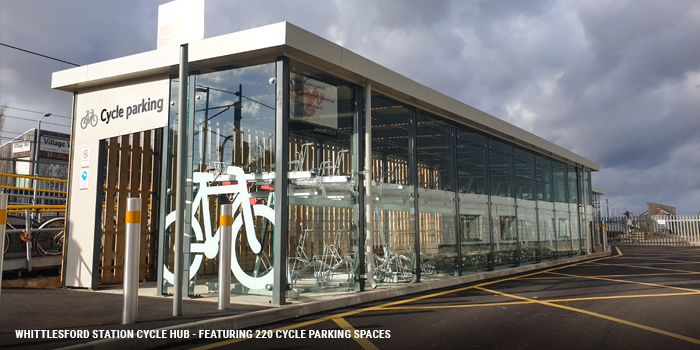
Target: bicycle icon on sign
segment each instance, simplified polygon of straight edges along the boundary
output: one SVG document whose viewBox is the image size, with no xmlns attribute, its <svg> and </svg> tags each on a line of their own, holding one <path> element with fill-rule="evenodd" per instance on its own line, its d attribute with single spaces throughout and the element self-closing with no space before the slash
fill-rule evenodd
<svg viewBox="0 0 700 350">
<path fill-rule="evenodd" d="M 192 181 L 200 187 L 192 202 L 191 228 L 195 235 L 196 242 L 190 243 L 190 253 L 196 255 L 191 260 L 188 280 L 193 279 L 200 267 L 204 256 L 213 260 L 218 254 L 219 250 L 220 228 L 212 235 L 212 223 L 208 197 L 225 194 L 236 197 L 232 200 L 233 213 L 237 213 L 241 208 L 241 213 L 234 218 L 232 228 L 231 270 L 239 282 L 250 289 L 264 289 L 268 285 L 273 284 L 274 268 L 270 268 L 261 275 L 256 273 L 252 276 L 243 271 L 238 262 L 235 245 L 241 228 L 245 226 L 246 239 L 251 250 L 259 257 L 263 254 L 261 242 L 257 238 L 254 222 L 254 216 L 259 216 L 267 220 L 274 226 L 275 214 L 274 209 L 269 206 L 261 204 L 251 205 L 251 197 L 248 190 L 245 172 L 239 167 L 229 166 L 226 172 L 233 184 L 220 186 L 208 186 L 220 176 L 213 173 L 194 172 Z M 174 285 L 174 275 L 168 268 L 167 264 L 164 264 L 163 277 L 167 282 Z M 173 211 L 166 216 L 165 223 L 165 230 L 176 221 L 176 212 Z M 204 228 L 204 233 L 195 215 L 200 210 Z"/>
<path fill-rule="evenodd" d="M 98 122 L 98 118 L 96 114 L 94 113 L 94 109 L 90 109 L 89 111 L 86 111 L 86 115 L 81 119 L 81 128 L 83 129 L 87 128 L 88 125 L 92 125 L 94 127 L 96 126 Z"/>
</svg>

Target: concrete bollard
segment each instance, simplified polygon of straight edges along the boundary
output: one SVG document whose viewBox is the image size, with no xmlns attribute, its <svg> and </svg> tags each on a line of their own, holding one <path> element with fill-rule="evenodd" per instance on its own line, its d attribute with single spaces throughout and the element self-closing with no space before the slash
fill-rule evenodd
<svg viewBox="0 0 700 350">
<path fill-rule="evenodd" d="M 128 324 L 135 323 L 138 318 L 138 293 L 139 271 L 140 249 L 141 213 L 141 201 L 137 198 L 130 198 L 127 200 L 126 223 L 126 243 L 124 267 L 124 280 L 123 285 L 124 291 L 124 296 L 123 317 L 122 324 Z"/>
<path fill-rule="evenodd" d="M 233 218 L 232 217 L 232 206 L 228 204 L 221 205 L 220 224 L 220 246 L 219 269 L 219 287 L 218 310 L 230 309 L 230 295 L 231 273 L 231 251 L 232 229 Z"/>
<path fill-rule="evenodd" d="M 0 194 L 0 255 L 0 292 L 1 290 L 2 280 L 3 262 L 4 258 L 5 236 L 5 232 L 7 220 L 7 194 Z"/>
</svg>

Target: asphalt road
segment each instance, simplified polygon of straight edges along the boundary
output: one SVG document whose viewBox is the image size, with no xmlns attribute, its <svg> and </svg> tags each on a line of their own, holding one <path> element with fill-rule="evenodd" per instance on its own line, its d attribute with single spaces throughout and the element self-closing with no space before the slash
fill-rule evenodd
<svg viewBox="0 0 700 350">
<path fill-rule="evenodd" d="M 219 335 L 211 339 L 198 339 L 179 345 L 176 349 L 211 349 L 215 348 L 266 349 L 538 349 L 700 349 L 700 247 L 622 247 L 620 255 L 616 249 L 613 256 L 499 279 L 479 282 L 355 307 L 268 325 L 249 330 L 253 338 L 229 338 Z M 362 338 L 345 338 L 349 335 L 362 335 Z"/>
</svg>

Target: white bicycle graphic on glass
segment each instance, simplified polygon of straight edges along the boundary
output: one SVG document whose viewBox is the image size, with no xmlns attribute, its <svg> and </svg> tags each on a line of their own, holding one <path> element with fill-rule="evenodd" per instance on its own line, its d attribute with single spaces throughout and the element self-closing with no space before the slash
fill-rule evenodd
<svg viewBox="0 0 700 350">
<path fill-rule="evenodd" d="M 258 204 L 250 205 L 251 196 L 248 190 L 245 172 L 240 167 L 228 166 L 226 173 L 233 184 L 218 186 L 208 186 L 208 184 L 216 180 L 217 176 L 213 173 L 194 172 L 192 181 L 200 187 L 192 203 L 191 227 L 197 241 L 190 243 L 190 254 L 195 254 L 189 268 L 189 280 L 193 279 L 198 271 L 204 256 L 210 259 L 215 258 L 218 254 L 219 250 L 220 228 L 212 235 L 210 208 L 208 200 L 208 196 L 225 194 L 235 196 L 232 202 L 233 214 L 241 207 L 242 213 L 234 218 L 232 228 L 231 270 L 239 282 L 250 289 L 264 289 L 268 285 L 273 284 L 274 268 L 269 269 L 266 274 L 252 276 L 243 271 L 238 262 L 235 246 L 240 229 L 244 225 L 249 248 L 259 257 L 262 253 L 262 246 L 256 235 L 254 223 L 254 215 L 268 220 L 274 227 L 275 215 L 274 209 L 266 205 Z M 174 274 L 168 268 L 167 264 L 164 264 L 164 279 L 171 284 L 174 284 Z M 175 222 L 177 214 L 173 211 L 166 216 L 165 225 L 166 230 Z M 201 204 L 201 217 L 204 227 L 204 233 L 195 215 L 198 211 Z"/>
</svg>

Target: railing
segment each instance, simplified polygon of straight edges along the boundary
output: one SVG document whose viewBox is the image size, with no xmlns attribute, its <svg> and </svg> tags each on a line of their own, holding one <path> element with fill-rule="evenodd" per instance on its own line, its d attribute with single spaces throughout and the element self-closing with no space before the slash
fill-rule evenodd
<svg viewBox="0 0 700 350">
<path fill-rule="evenodd" d="M 0 191 L 8 195 L 7 214 L 7 222 L 5 229 L 3 250 L 5 254 L 4 258 L 3 271 L 23 269 L 30 271 L 37 267 L 48 267 L 60 265 L 65 235 L 66 186 L 67 180 L 24 175 L 0 173 L 3 177 L 15 179 L 12 185 L 6 183 L 0 186 Z M 36 188 L 26 187 L 31 185 Z"/>
<path fill-rule="evenodd" d="M 700 246 L 700 216 L 646 216 L 648 217 L 629 219 L 625 217 L 613 218 L 604 218 L 603 220 L 607 234 L 607 239 L 610 244 L 618 246 L 624 245 L 661 246 Z"/>
</svg>

